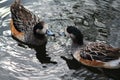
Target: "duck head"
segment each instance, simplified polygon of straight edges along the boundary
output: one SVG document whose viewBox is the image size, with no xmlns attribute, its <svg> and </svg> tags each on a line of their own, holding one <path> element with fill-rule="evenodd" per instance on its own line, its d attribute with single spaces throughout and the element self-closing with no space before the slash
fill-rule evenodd
<svg viewBox="0 0 120 80">
<path fill-rule="evenodd" d="M 65 28 L 65 36 L 70 37 L 72 39 L 73 43 L 80 45 L 83 45 L 83 35 L 80 30 L 73 26 L 69 26 Z"/>
<path fill-rule="evenodd" d="M 41 37 L 42 39 L 42 35 L 44 37 L 46 35 L 51 36 L 55 36 L 55 34 L 51 31 L 48 29 L 48 25 L 43 22 L 38 22 L 40 23 L 37 23 L 34 27 L 33 31 L 36 37 L 40 38 Z"/>
</svg>

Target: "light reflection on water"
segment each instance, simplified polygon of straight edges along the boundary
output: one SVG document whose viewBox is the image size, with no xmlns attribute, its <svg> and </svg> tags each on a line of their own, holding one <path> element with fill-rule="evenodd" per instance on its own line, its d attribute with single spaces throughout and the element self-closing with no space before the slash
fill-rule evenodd
<svg viewBox="0 0 120 80">
<path fill-rule="evenodd" d="M 63 31 L 63 28 L 68 25 L 74 25 L 72 21 L 68 19 L 67 14 L 67 10 L 69 10 L 69 13 L 72 12 L 72 7 L 78 0 L 65 0 L 67 1 L 61 0 L 63 1 L 55 0 L 25 0 L 22 2 L 26 8 L 30 9 L 33 12 L 37 15 L 42 19 L 46 21 L 53 30 L 55 33 L 56 31 L 57 38 L 58 39 L 54 40 L 51 38 L 49 38 L 49 41 L 47 45 L 47 53 L 51 58 L 52 61 L 56 61 L 58 63 L 56 64 L 41 64 L 36 57 L 36 52 L 32 49 L 27 47 L 25 48 L 18 46 L 17 42 L 11 38 L 10 33 L 9 26 L 10 14 L 9 7 L 13 0 L 1 0 L 0 3 L 0 79 L 3 80 L 83 80 L 87 79 L 96 80 L 99 76 L 99 80 L 108 79 L 103 76 L 96 74 L 92 73 L 84 68 L 78 71 L 70 70 L 64 60 L 59 57 L 62 56 L 66 56 L 67 54 L 65 50 L 66 49 L 65 45 L 68 45 L 69 46 L 70 45 L 68 41 L 66 44 L 65 43 L 66 39 L 64 37 L 60 37 L 58 33 L 59 31 Z"/>
</svg>

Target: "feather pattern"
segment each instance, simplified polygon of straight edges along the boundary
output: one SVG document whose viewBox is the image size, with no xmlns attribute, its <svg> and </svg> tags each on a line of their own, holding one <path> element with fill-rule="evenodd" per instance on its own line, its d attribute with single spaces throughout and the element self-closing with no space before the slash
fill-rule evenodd
<svg viewBox="0 0 120 80">
<path fill-rule="evenodd" d="M 87 45 L 81 49 L 80 50 L 80 54 L 82 58 L 91 60 L 91 61 L 96 60 L 103 61 L 101 62 L 106 62 L 117 59 L 120 57 L 120 49 L 118 48 L 112 48 L 112 46 L 105 44 L 107 43 L 101 42 L 90 42 L 89 44 L 85 44 Z"/>
<path fill-rule="evenodd" d="M 24 7 L 24 6 L 20 4 L 20 0 L 16 0 L 11 6 L 10 8 L 12 16 L 13 23 L 16 29 L 20 32 L 25 32 L 25 31 L 33 29 L 34 26 L 39 22 L 40 22 L 39 18 L 31 12 L 25 8 Z"/>
</svg>

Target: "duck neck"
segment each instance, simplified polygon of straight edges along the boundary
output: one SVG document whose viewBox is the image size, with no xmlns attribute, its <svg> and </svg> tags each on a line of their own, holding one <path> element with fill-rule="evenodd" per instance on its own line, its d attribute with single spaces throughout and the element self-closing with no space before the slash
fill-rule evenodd
<svg viewBox="0 0 120 80">
<path fill-rule="evenodd" d="M 84 44 L 83 41 L 80 41 L 72 40 L 72 44 L 71 49 L 73 53 L 78 50 L 80 49 L 80 46 L 81 48 Z"/>
<path fill-rule="evenodd" d="M 45 37 L 45 35 L 44 34 L 34 33 L 35 37 L 39 39 L 44 39 Z"/>
<path fill-rule="evenodd" d="M 84 45 L 83 39 L 78 40 L 80 39 L 73 39 L 73 44 L 76 45 L 80 46 Z"/>
<path fill-rule="evenodd" d="M 34 27 L 33 32 L 35 37 L 39 39 L 44 39 L 45 38 L 45 34 L 41 34 L 36 32 L 36 29 Z"/>
</svg>

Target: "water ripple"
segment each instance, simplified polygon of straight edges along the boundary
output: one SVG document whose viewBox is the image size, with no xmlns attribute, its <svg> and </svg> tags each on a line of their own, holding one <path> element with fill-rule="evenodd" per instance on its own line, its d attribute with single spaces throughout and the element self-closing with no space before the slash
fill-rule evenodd
<svg viewBox="0 0 120 80">
<path fill-rule="evenodd" d="M 7 1 L 8 0 L 1 0 L 0 3 L 3 3 Z"/>
</svg>

